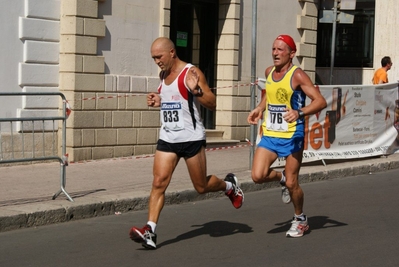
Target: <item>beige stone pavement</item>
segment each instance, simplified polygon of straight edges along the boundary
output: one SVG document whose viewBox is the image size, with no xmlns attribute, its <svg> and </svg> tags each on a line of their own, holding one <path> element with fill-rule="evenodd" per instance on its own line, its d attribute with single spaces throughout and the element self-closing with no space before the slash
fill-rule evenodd
<svg viewBox="0 0 399 267">
<path fill-rule="evenodd" d="M 62 222 L 99 216 L 109 215 L 137 210 L 146 209 L 152 181 L 152 170 L 153 156 L 139 157 L 111 159 L 69 164 L 66 168 L 66 192 L 73 198 L 74 202 L 69 201 L 62 192 L 54 201 L 52 196 L 59 191 L 61 185 L 60 176 L 60 166 L 58 162 L 11 166 L 0 166 L 0 232 L 22 228 Z M 399 153 L 387 156 L 352 160 L 326 161 L 326 167 L 321 161 L 304 164 L 300 173 L 300 179 L 301 183 L 344 177 L 399 168 Z M 250 174 L 250 145 L 238 145 L 229 147 L 216 148 L 207 150 L 208 172 L 224 178 L 227 173 L 232 172 L 238 177 L 241 187 L 246 193 L 257 190 L 264 190 L 271 187 L 277 187 L 279 183 L 271 183 L 260 185 L 256 185 L 252 182 Z M 200 195 L 195 192 L 188 175 L 183 158 L 175 171 L 174 175 L 167 191 L 166 201 L 167 205 L 218 197 L 224 197 L 223 192 Z"/>
</svg>

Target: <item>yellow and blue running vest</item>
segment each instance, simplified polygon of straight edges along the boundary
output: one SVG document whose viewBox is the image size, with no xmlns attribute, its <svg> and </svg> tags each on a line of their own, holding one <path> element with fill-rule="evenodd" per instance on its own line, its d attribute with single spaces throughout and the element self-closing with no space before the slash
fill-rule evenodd
<svg viewBox="0 0 399 267">
<path fill-rule="evenodd" d="M 301 108 L 305 105 L 306 94 L 301 89 L 295 90 L 292 87 L 292 78 L 295 71 L 298 67 L 293 65 L 286 73 L 283 78 L 277 81 L 273 79 L 273 73 L 276 69 L 273 67 L 266 80 L 265 90 L 266 96 L 266 109 L 264 115 L 264 120 L 262 124 L 263 134 L 265 136 L 281 138 L 291 138 L 296 132 L 296 136 L 304 136 L 304 118 L 299 119 L 292 123 L 288 123 L 283 119 L 283 115 L 285 112 L 285 108 L 288 108 L 297 110 Z"/>
</svg>

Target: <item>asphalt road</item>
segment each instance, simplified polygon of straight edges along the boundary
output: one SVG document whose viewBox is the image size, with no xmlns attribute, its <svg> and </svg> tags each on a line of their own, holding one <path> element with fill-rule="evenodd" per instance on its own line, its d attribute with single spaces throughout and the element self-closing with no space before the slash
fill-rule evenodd
<svg viewBox="0 0 399 267">
<path fill-rule="evenodd" d="M 146 221 L 146 211 L 131 212 L 119 215 L 96 218 L 40 227 L 0 233 L 0 266 L 59 266 L 147 266 L 151 267 L 162 266 L 302 266 L 310 267 L 347 266 L 399 266 L 398 247 L 399 228 L 397 224 L 399 220 L 397 187 L 399 189 L 399 169 L 367 175 L 309 183 L 302 185 L 305 192 L 305 212 L 308 216 L 311 230 L 303 238 L 286 238 L 285 233 L 288 229 L 293 213 L 292 205 L 286 205 L 281 202 L 279 189 L 275 188 L 246 194 L 244 206 L 239 210 L 234 209 L 227 198 L 221 198 L 164 207 L 157 230 L 158 238 L 158 250 L 145 250 L 138 244 L 131 241 L 128 237 L 129 228 L 133 225 L 142 226 Z"/>
</svg>

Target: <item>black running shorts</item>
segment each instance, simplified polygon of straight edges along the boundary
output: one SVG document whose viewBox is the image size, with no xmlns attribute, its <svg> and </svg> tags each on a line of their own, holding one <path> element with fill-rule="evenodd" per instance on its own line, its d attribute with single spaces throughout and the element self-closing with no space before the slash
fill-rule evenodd
<svg viewBox="0 0 399 267">
<path fill-rule="evenodd" d="M 171 143 L 163 141 L 164 140 L 159 139 L 157 143 L 157 150 L 165 152 L 170 152 L 175 153 L 178 157 L 189 158 L 194 156 L 198 154 L 202 147 L 206 147 L 206 140 L 194 141 L 185 142 L 179 143 Z"/>
</svg>

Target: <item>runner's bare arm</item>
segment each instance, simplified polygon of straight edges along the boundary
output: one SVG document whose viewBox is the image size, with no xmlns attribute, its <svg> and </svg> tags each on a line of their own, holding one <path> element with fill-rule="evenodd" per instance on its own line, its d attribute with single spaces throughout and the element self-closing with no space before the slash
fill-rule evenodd
<svg viewBox="0 0 399 267">
<path fill-rule="evenodd" d="M 300 87 L 305 94 L 312 100 L 310 104 L 306 106 L 301 109 L 305 114 L 306 115 L 314 114 L 320 111 L 325 108 L 327 104 L 325 99 L 321 94 L 315 87 L 313 83 L 310 79 L 308 75 L 301 69 L 297 69 L 294 74 L 293 85 L 294 89 Z"/>
<path fill-rule="evenodd" d="M 257 107 L 254 108 L 249 114 L 247 118 L 247 122 L 250 124 L 254 124 L 256 125 L 260 119 L 262 119 L 264 111 L 265 111 L 266 107 L 266 94 L 263 94 L 263 95 L 260 102 Z M 271 67 L 266 68 L 265 73 L 265 77 L 267 78 L 273 66 L 269 66 Z"/>
<path fill-rule="evenodd" d="M 205 76 L 200 69 L 196 67 L 191 67 L 186 77 L 186 83 L 189 88 L 193 94 L 197 97 L 201 105 L 208 109 L 213 111 L 216 110 L 216 98 L 215 94 L 211 91 L 207 82 Z"/>
</svg>

